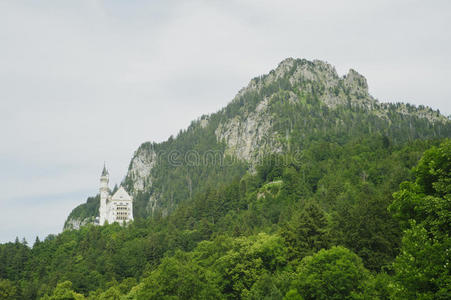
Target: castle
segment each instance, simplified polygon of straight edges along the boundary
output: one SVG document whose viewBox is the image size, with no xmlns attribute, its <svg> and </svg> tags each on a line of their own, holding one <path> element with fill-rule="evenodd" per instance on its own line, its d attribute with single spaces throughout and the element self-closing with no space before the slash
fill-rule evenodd
<svg viewBox="0 0 451 300">
<path fill-rule="evenodd" d="M 110 190 L 108 186 L 109 182 L 109 174 L 104 164 L 104 167 L 100 179 L 100 196 L 99 219 L 99 224 L 103 226 L 106 221 L 110 224 L 116 222 L 123 223 L 124 221 L 128 222 L 133 219 L 133 199 L 126 191 L 122 186 L 112 195 L 110 194 Z"/>
</svg>

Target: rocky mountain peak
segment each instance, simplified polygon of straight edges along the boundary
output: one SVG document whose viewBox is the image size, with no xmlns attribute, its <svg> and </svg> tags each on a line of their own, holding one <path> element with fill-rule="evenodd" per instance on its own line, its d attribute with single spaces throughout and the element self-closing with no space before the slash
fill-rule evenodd
<svg viewBox="0 0 451 300">
<path fill-rule="evenodd" d="M 275 70 L 270 72 L 266 83 L 271 80 L 288 77 L 291 84 L 294 85 L 300 82 L 310 81 L 323 82 L 328 86 L 336 84 L 339 79 L 339 77 L 334 66 L 322 60 L 315 60 L 311 61 L 304 59 L 298 59 L 288 58 L 281 62 Z"/>
<path fill-rule="evenodd" d="M 240 90 L 233 101 L 239 101 L 248 93 L 260 93 L 269 89 L 274 93 L 281 89 L 296 93 L 299 92 L 306 94 L 310 94 L 315 93 L 321 102 L 331 108 L 351 102 L 355 105 L 369 107 L 374 105 L 375 99 L 370 96 L 368 92 L 368 86 L 366 78 L 351 68 L 345 76 L 339 76 L 334 66 L 322 60 L 312 60 L 288 58 L 279 63 L 277 67 L 266 75 L 260 76 L 253 79 L 249 82 L 248 86 Z M 261 96 L 261 101 L 265 98 Z"/>
<path fill-rule="evenodd" d="M 344 83 L 346 87 L 350 89 L 350 93 L 354 94 L 363 95 L 368 95 L 368 86 L 366 78 L 362 75 L 353 69 L 350 69 L 348 73 L 344 77 Z"/>
</svg>

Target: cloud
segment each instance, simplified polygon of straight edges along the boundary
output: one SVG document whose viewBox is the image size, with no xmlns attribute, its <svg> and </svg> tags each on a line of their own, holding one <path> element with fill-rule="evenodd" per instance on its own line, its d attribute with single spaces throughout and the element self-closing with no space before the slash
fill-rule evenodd
<svg viewBox="0 0 451 300">
<path fill-rule="evenodd" d="M 108 162 L 113 183 L 121 182 L 134 151 L 144 141 L 161 141 L 176 133 L 202 114 L 213 112 L 226 105 L 251 78 L 266 73 L 286 57 L 318 58 L 334 64 L 342 75 L 352 67 L 367 77 L 371 93 L 382 101 L 404 101 L 431 106 L 451 115 L 451 87 L 447 81 L 451 76 L 451 37 L 443 33 L 451 30 L 451 4 L 447 1 L 426 2 L 422 1 L 317 1 L 160 1 L 84 1 L 69 2 L 1 1 L 0 6 L 0 155 L 0 187 L 4 192 L 0 199 L 1 207 L 7 207 L 8 219 L 0 219 L 0 241 L 10 240 L 18 229 L 28 236 L 60 231 L 65 218 L 74 206 L 97 192 L 98 176 L 104 161 Z M 44 218 L 33 218 L 23 212 L 29 206 Z"/>
</svg>

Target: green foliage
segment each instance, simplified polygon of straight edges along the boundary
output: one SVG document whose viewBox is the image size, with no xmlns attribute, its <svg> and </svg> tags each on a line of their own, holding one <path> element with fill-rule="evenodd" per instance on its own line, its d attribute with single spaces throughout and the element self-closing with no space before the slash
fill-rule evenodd
<svg viewBox="0 0 451 300">
<path fill-rule="evenodd" d="M 292 286 L 306 299 L 347 299 L 360 298 L 364 290 L 364 286 L 369 277 L 369 273 L 364 267 L 361 260 L 358 256 L 347 249 L 342 247 L 333 247 L 328 250 L 321 250 L 312 256 L 305 257 L 302 261 L 298 269 L 298 277 Z"/>
<path fill-rule="evenodd" d="M 416 182 L 424 194 L 433 196 L 442 197 L 451 193 L 451 140 L 447 140 L 438 147 L 433 147 L 425 152 L 417 167 L 415 168 Z"/>
<path fill-rule="evenodd" d="M 111 287 L 107 290 L 96 297 L 96 299 L 103 300 L 120 300 L 121 298 L 121 293 L 118 287 L 114 286 L 112 287 Z"/>
<path fill-rule="evenodd" d="M 13 282 L 9 281 L 11 280 L 0 279 L 0 300 L 15 299 L 17 299 L 17 289 Z"/>
<path fill-rule="evenodd" d="M 264 273 L 252 286 L 250 290 L 244 298 L 245 299 L 254 300 L 267 299 L 265 300 L 276 299 L 282 299 L 282 293 L 283 287 L 281 287 L 282 283 L 279 277 L 281 276 L 275 276 L 269 273 Z"/>
<path fill-rule="evenodd" d="M 401 235 L 401 231 L 396 221 L 392 218 L 387 210 L 391 197 L 382 194 L 370 185 L 366 183 L 362 185 L 361 191 L 350 197 L 355 197 L 354 204 L 344 203 L 338 207 L 336 214 L 334 214 L 334 227 L 332 231 L 337 243 L 342 244 L 350 249 L 360 256 L 364 260 L 365 265 L 368 269 L 378 271 L 381 267 L 389 264 L 397 252 Z"/>
<path fill-rule="evenodd" d="M 402 223 L 405 229 L 402 244 L 401 252 L 394 262 L 395 279 L 398 284 L 395 295 L 399 299 L 447 299 L 450 294 L 451 279 L 450 268 L 451 255 L 449 251 L 451 244 L 451 239 L 449 235 L 451 231 L 451 192 L 450 188 L 451 176 L 451 141 L 447 140 L 438 147 L 433 147 L 425 152 L 414 172 L 417 179 L 413 182 L 406 182 L 400 185 L 401 190 L 393 195 L 395 199 L 390 209 L 393 213 Z"/>
<path fill-rule="evenodd" d="M 284 226 L 281 233 L 287 244 L 292 259 L 301 259 L 306 256 L 314 253 L 321 249 L 328 248 L 330 244 L 330 238 L 328 230 L 329 228 L 328 221 L 324 212 L 316 204 L 312 203 L 306 206 L 302 211 L 294 213 L 289 223 Z"/>
<path fill-rule="evenodd" d="M 63 282 L 58 284 L 51 295 L 49 296 L 44 296 L 43 299 L 46 300 L 81 300 L 86 298 L 84 296 L 77 293 L 72 290 L 72 283 L 69 281 L 65 281 Z"/>
<path fill-rule="evenodd" d="M 138 299 L 222 299 L 221 295 L 215 281 L 216 281 L 215 274 L 193 262 L 190 255 L 179 251 L 172 257 L 163 259 L 157 270 L 153 271 L 150 276 L 144 279 L 141 285 L 138 289 L 133 290 L 133 294 Z"/>
<path fill-rule="evenodd" d="M 394 268 L 396 272 L 395 278 L 399 284 L 399 288 L 394 295 L 401 299 L 446 299 L 450 293 L 451 280 L 449 267 L 450 259 L 449 249 L 451 245 L 451 241 L 449 237 L 444 240 L 436 240 L 430 238 L 427 230 L 421 225 L 419 225 L 412 221 L 411 228 L 406 230 L 403 236 L 401 253 L 397 258 L 394 264 Z"/>
<path fill-rule="evenodd" d="M 300 295 L 296 289 L 291 289 L 285 296 L 283 299 L 286 300 L 303 300 L 304 298 Z"/>
</svg>

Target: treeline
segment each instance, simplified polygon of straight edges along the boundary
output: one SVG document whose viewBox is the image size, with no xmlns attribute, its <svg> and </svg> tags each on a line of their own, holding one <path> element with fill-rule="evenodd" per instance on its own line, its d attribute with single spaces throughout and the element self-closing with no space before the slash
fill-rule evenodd
<svg viewBox="0 0 451 300">
<path fill-rule="evenodd" d="M 301 152 L 267 156 L 256 168 L 256 172 L 236 177 L 228 183 L 212 185 L 183 202 L 168 217 L 138 218 L 126 228 L 116 224 L 104 226 L 87 226 L 35 241 L 32 248 L 22 241 L 0 245 L 0 299 L 292 299 L 417 299 L 445 299 L 449 295 L 450 277 L 450 237 L 451 140 L 415 141 L 396 146 L 386 135 L 373 134 L 341 144 L 328 141 L 313 141 Z"/>
</svg>

